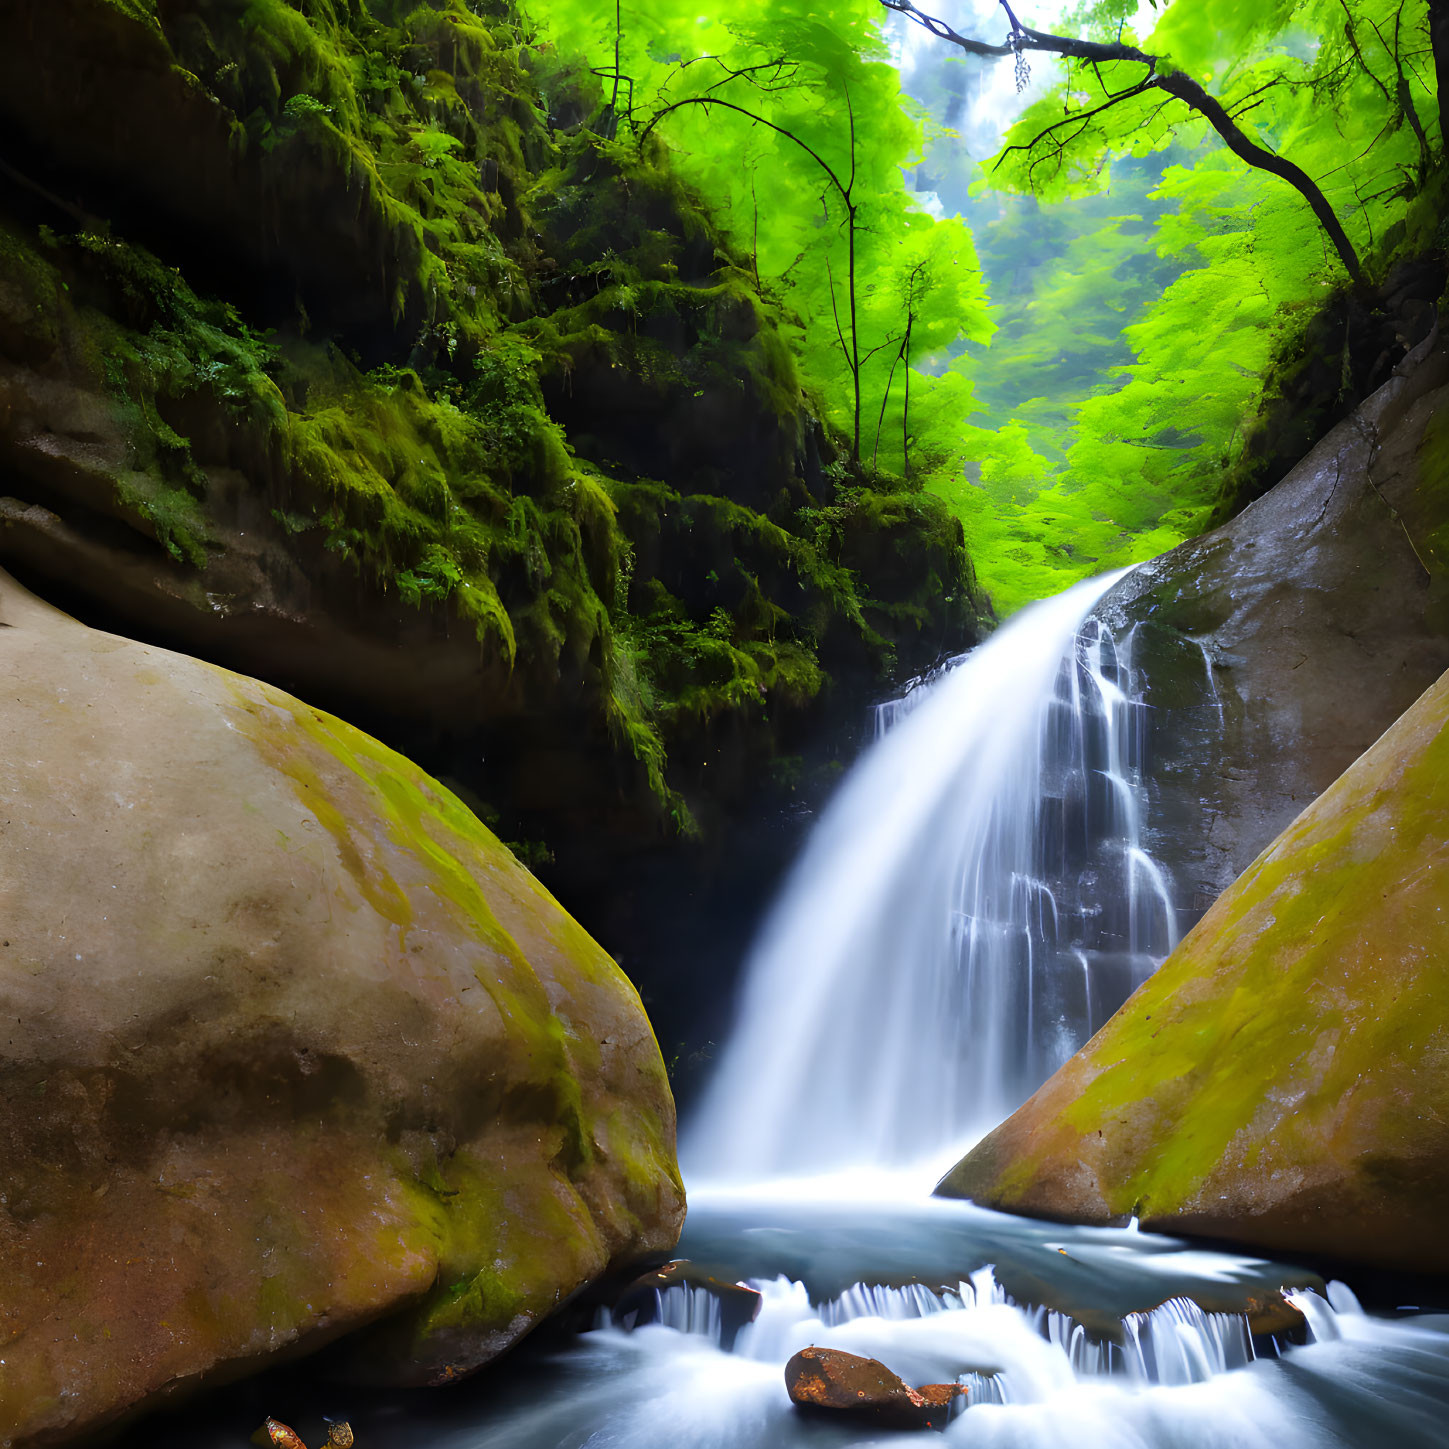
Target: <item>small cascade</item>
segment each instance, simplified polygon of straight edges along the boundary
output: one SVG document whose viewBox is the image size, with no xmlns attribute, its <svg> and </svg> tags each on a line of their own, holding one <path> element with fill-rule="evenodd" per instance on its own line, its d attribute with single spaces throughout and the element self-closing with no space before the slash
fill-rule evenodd
<svg viewBox="0 0 1449 1449">
<path fill-rule="evenodd" d="M 847 1419 L 830 1426 L 797 1414 L 783 1391 L 783 1367 L 792 1355 L 811 1343 L 878 1359 L 911 1383 L 961 1383 L 969 1392 L 944 1429 L 943 1442 L 1007 1449 L 1143 1449 L 1143 1445 L 1171 1445 L 1178 1449 L 1365 1449 L 1390 1442 L 1398 1449 L 1442 1449 L 1449 1405 L 1449 1324 L 1367 1317 L 1342 1285 L 1287 1294 L 1307 1318 L 1297 1343 L 1252 1338 L 1241 1315 L 1207 1313 L 1184 1297 L 1127 1317 L 1118 1332 L 1094 1333 L 1064 1314 L 1014 1304 L 988 1267 L 949 1289 L 859 1285 L 832 1299 L 814 1303 L 804 1284 L 787 1277 L 749 1279 L 762 1298 L 761 1312 L 725 1353 L 704 1331 L 688 1289 L 668 1289 L 660 1319 L 632 1331 L 605 1322 L 572 1352 L 570 1377 L 553 1381 L 544 1399 L 528 1384 L 444 1445 L 456 1449 L 484 1442 L 499 1449 L 556 1449 L 560 1445 L 757 1449 L 765 1444 L 863 1446 L 920 1440 Z"/>
<path fill-rule="evenodd" d="M 1090 581 L 1021 613 L 982 646 L 875 711 L 876 740 L 823 814 L 746 969 L 746 998 L 728 1049 L 683 1146 L 686 1166 L 697 1180 L 746 1180 L 863 1166 L 945 1165 L 954 1149 L 995 1125 L 1067 1058 L 1165 956 L 1177 939 L 1171 883 L 1148 849 L 1141 825 L 1147 710 L 1132 659 L 1133 634 L 1118 639 L 1090 614 L 1121 573 Z"/>
<path fill-rule="evenodd" d="M 656 1322 L 679 1333 L 699 1335 L 717 1344 L 722 1343 L 723 1329 L 723 1318 L 718 1297 L 704 1289 L 686 1284 L 678 1284 L 662 1290 L 655 1290 L 656 1308 Z"/>
<path fill-rule="evenodd" d="M 762 1314 L 725 1349 L 718 1305 L 710 1312 L 707 1291 L 679 1284 L 660 1291 L 653 1325 L 709 1340 L 716 1346 L 750 1360 L 782 1363 L 796 1348 L 813 1341 L 865 1353 L 873 1342 L 891 1342 L 893 1360 L 918 1376 L 936 1375 L 974 1384 L 971 1402 L 1030 1402 L 1033 1370 L 1048 1362 L 1073 1380 L 1113 1378 L 1138 1386 L 1186 1386 L 1252 1365 L 1258 1356 L 1245 1315 L 1206 1312 L 1188 1298 L 1173 1298 L 1153 1310 L 1126 1316 L 1120 1342 L 1090 1332 L 1072 1317 L 1054 1310 L 1016 1305 L 987 1267 L 951 1289 L 934 1290 L 917 1283 L 898 1286 L 857 1284 L 838 1297 L 813 1306 L 803 1285 L 784 1278 L 748 1281 L 762 1296 Z M 1309 1290 L 1290 1295 L 1304 1314 L 1314 1341 L 1335 1341 L 1341 1336 L 1340 1315 L 1360 1312 L 1343 1285 L 1334 1283 L 1329 1301 Z M 974 1345 L 953 1361 L 951 1340 Z M 616 1327 L 605 1312 L 598 1327 L 606 1332 Z M 990 1340 L 997 1344 L 995 1359 L 979 1347 Z M 617 1326 L 631 1331 L 631 1318 Z"/>
</svg>

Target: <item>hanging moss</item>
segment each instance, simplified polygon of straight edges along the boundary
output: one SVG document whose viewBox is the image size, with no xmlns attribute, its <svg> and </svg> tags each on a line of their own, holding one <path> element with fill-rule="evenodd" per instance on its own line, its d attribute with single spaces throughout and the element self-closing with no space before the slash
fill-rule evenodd
<svg viewBox="0 0 1449 1449">
<path fill-rule="evenodd" d="M 182 10 L 106 0 L 62 0 L 37 22 L 32 69 L 43 76 L 51 52 L 86 66 L 92 39 L 129 63 L 91 67 L 94 84 L 68 110 L 19 72 L 0 103 L 48 160 L 87 167 L 87 205 L 126 217 L 117 227 L 15 207 L 3 237 L 14 304 L 0 308 L 4 350 L 37 353 L 104 398 L 110 422 L 102 461 L 73 466 L 62 487 L 69 527 L 108 514 L 153 540 L 205 600 L 246 532 L 247 548 L 286 552 L 305 573 L 456 622 L 500 668 L 514 708 L 581 708 L 678 829 L 692 825 L 672 764 L 680 746 L 732 721 L 768 753 L 781 715 L 806 710 L 825 688 L 836 660 L 878 674 L 936 618 L 938 519 L 879 479 L 856 499 L 848 475 L 820 471 L 831 451 L 804 395 L 780 319 L 663 151 L 550 124 L 549 113 L 599 114 L 598 79 L 530 41 L 524 19 L 507 5 L 479 14 L 460 0 L 209 0 Z M 127 146 L 109 149 L 99 114 L 130 114 Z M 952 607 L 946 635 L 974 627 L 974 610 Z M 261 509 L 237 505 L 238 474 Z M 849 525 L 820 533 L 832 509 Z"/>
</svg>

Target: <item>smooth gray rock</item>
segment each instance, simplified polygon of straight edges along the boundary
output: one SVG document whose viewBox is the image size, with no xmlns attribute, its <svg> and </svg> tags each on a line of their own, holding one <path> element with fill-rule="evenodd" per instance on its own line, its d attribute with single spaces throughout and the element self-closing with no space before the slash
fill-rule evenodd
<svg viewBox="0 0 1449 1449">
<path fill-rule="evenodd" d="M 1138 625 L 1132 655 L 1146 675 L 1149 706 L 1147 845 L 1172 874 L 1180 927 L 1188 928 L 1273 838 L 1357 758 L 1449 665 L 1449 565 L 1439 533 L 1449 522 L 1449 360 L 1435 333 L 1406 358 L 1390 381 L 1323 439 L 1279 485 L 1231 521 L 1136 570 L 1103 599 L 1097 614 L 1118 632 Z M 1436 418 L 1447 420 L 1442 442 Z"/>
</svg>

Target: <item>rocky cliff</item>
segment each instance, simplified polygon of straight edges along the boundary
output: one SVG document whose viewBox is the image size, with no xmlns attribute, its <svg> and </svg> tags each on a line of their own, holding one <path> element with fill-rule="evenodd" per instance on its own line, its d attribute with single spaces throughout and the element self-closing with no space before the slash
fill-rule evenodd
<svg viewBox="0 0 1449 1449">
<path fill-rule="evenodd" d="M 1146 677 L 1147 829 L 1152 852 L 1171 871 L 1181 927 L 1187 928 L 1302 809 L 1329 786 L 1449 665 L 1449 360 L 1434 334 L 1402 361 L 1386 384 L 1319 442 L 1280 484 L 1228 523 L 1137 569 L 1105 598 L 1097 613 L 1123 638 L 1131 634 L 1131 659 Z"/>
</svg>

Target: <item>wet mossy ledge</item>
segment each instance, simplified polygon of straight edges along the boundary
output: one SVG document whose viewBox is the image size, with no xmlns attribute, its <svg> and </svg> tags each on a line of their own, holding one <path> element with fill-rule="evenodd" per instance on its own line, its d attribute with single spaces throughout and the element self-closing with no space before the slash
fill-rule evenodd
<svg viewBox="0 0 1449 1449">
<path fill-rule="evenodd" d="M 1449 1271 L 1442 1210 L 1449 1187 L 1449 919 L 1449 675 L 1444 675 L 1390 730 L 1284 831 L 1222 896 L 1163 965 L 1086 1047 L 947 1175 L 938 1191 L 1007 1210 L 1077 1222 L 1141 1221 L 1142 1227 L 1418 1273 Z"/>
<path fill-rule="evenodd" d="M 595 134 L 603 100 L 586 65 L 534 42 L 526 16 L 507 5 L 327 0 L 60 0 L 0 22 L 0 560 L 88 617 L 258 673 L 382 726 L 400 719 L 472 744 L 498 767 L 467 783 L 512 821 L 547 838 L 592 823 L 640 843 L 714 828 L 756 778 L 770 779 L 834 688 L 857 697 L 975 640 L 983 607 L 956 522 L 931 496 L 851 463 L 821 427 L 783 338 L 778 312 L 667 165 L 665 152 Z"/>
<path fill-rule="evenodd" d="M 265 684 L 165 650 L 91 630 L 44 604 L 0 572 L 0 791 L 6 803 L 0 850 L 7 905 L 0 955 L 0 1006 L 25 1028 L 0 1045 L 0 1279 L 0 1443 L 30 1446 L 71 1440 L 194 1387 L 233 1378 L 348 1335 L 335 1364 L 380 1383 L 437 1384 L 468 1374 L 517 1340 L 589 1281 L 676 1243 L 685 1203 L 674 1155 L 674 1110 L 663 1062 L 637 994 L 612 961 L 458 799 L 408 761 L 353 727 Z"/>
</svg>

